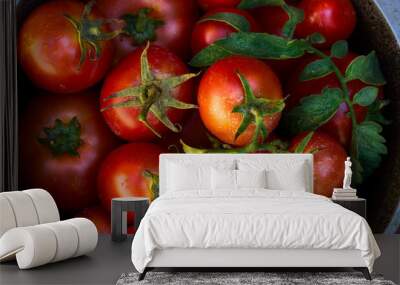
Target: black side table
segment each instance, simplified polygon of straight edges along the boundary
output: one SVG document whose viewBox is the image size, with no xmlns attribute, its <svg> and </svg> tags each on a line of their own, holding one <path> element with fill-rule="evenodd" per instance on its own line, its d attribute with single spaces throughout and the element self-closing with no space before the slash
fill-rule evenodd
<svg viewBox="0 0 400 285">
<path fill-rule="evenodd" d="M 348 200 L 332 199 L 333 202 L 342 206 L 343 207 L 356 213 L 362 217 L 366 219 L 366 200 L 362 198 L 357 198 L 353 200 Z"/>
<path fill-rule="evenodd" d="M 121 198 L 113 198 L 111 204 L 111 223 L 112 241 L 124 241 L 127 237 L 127 212 L 135 212 L 135 219 L 134 224 L 136 231 L 139 226 L 141 220 L 144 216 L 148 208 L 149 204 L 148 198 L 142 197 L 125 197 Z"/>
</svg>

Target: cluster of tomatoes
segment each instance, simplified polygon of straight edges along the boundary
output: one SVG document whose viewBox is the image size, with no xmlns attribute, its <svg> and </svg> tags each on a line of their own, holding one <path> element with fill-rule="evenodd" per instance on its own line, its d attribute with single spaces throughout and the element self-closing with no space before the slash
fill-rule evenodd
<svg viewBox="0 0 400 285">
<path fill-rule="evenodd" d="M 109 215 L 111 198 L 121 196 L 142 196 L 155 197 L 155 175 L 158 171 L 158 157 L 160 153 L 171 151 L 173 145 L 180 149 L 180 141 L 197 148 L 212 148 L 216 141 L 234 147 L 244 147 L 250 144 L 258 127 L 269 135 L 279 126 L 284 98 L 290 95 L 285 103 L 288 109 L 297 105 L 300 99 L 311 94 L 319 94 L 324 87 L 338 87 L 339 83 L 334 75 L 308 81 L 299 81 L 299 74 L 306 64 L 313 60 L 312 56 L 287 60 L 260 60 L 243 56 L 233 56 L 220 60 L 199 74 L 187 64 L 191 57 L 214 42 L 236 32 L 235 27 L 213 16 L 220 13 L 238 15 L 246 18 L 252 32 L 264 32 L 280 36 L 289 16 L 281 6 L 266 6 L 244 11 L 237 8 L 241 0 L 102 0 L 86 2 L 70 0 L 47 1 L 33 10 L 24 22 L 19 32 L 19 61 L 25 73 L 38 89 L 34 91 L 20 121 L 20 178 L 26 187 L 42 187 L 48 189 L 66 215 L 84 215 L 94 220 L 102 231 L 109 231 Z M 340 185 L 343 177 L 343 167 L 351 134 L 351 120 L 347 117 L 348 107 L 344 103 L 333 118 L 314 134 L 303 151 L 314 153 L 315 192 L 329 196 L 333 188 Z M 319 48 L 329 48 L 332 43 L 349 37 L 355 27 L 356 17 L 350 0 L 303 0 L 287 2 L 304 11 L 304 20 L 295 29 L 295 37 L 305 37 L 317 32 L 327 39 Z M 283 133 L 268 136 L 291 140 L 289 151 L 295 149 L 305 134 L 287 139 Z M 344 70 L 356 54 L 350 53 L 336 62 Z M 355 80 L 349 83 L 351 96 L 363 87 L 365 83 Z M 366 107 L 356 107 L 357 118 L 362 121 L 366 114 Z"/>
</svg>

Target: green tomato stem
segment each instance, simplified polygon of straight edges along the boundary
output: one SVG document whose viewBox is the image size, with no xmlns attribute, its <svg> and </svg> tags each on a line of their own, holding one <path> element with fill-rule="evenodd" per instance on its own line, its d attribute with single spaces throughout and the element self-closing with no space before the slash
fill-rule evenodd
<svg viewBox="0 0 400 285">
<path fill-rule="evenodd" d="M 355 112 L 350 97 L 350 93 L 344 77 L 341 72 L 331 58 L 321 51 L 311 46 L 310 47 L 310 51 L 311 51 L 322 58 L 330 61 L 331 65 L 334 73 L 339 81 L 341 88 L 343 92 L 343 99 L 346 103 L 348 106 L 353 126 L 355 126 L 358 124 L 356 118 Z"/>
</svg>

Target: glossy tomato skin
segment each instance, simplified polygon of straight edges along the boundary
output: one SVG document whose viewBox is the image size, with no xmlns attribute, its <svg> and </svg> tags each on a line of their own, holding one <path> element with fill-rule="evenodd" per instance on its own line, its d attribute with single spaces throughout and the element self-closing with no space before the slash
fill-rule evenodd
<svg viewBox="0 0 400 285">
<path fill-rule="evenodd" d="M 100 102 L 102 109 L 112 104 L 123 101 L 125 99 L 116 98 L 105 101 L 105 98 L 117 92 L 127 88 L 139 85 L 141 80 L 140 71 L 140 57 L 144 48 L 137 49 L 125 58 L 110 72 L 105 81 L 102 88 Z M 127 108 L 111 108 L 106 110 L 102 113 L 107 123 L 115 134 L 125 140 L 132 141 L 150 141 L 156 138 L 155 134 L 142 123 L 138 119 L 141 108 L 135 107 Z M 162 78 L 184 74 L 189 72 L 186 66 L 176 55 L 162 47 L 151 45 L 147 53 L 151 71 L 155 77 Z M 186 103 L 193 103 L 194 83 L 190 79 L 172 90 L 170 94 L 175 98 Z M 148 113 L 148 122 L 153 126 L 156 131 L 163 135 L 169 131 L 152 113 Z M 166 113 L 173 123 L 179 123 L 184 117 L 187 111 L 169 108 Z"/>
<path fill-rule="evenodd" d="M 99 165 L 104 158 L 119 142 L 105 124 L 98 109 L 98 100 L 96 94 L 86 92 L 82 94 L 45 95 L 35 96 L 29 104 L 20 118 L 19 131 L 20 181 L 23 188 L 43 188 L 50 192 L 54 198 L 62 214 L 72 214 L 95 203 L 97 199 L 96 182 Z M 73 156 L 66 154 L 55 156 L 46 145 L 39 143 L 38 138 L 44 136 L 43 128 L 54 126 L 56 119 L 60 119 L 65 123 L 69 122 L 73 117 L 77 118 L 81 126 L 81 137 L 82 143 L 77 150 L 80 156 Z"/>
<path fill-rule="evenodd" d="M 203 22 L 198 22 L 194 27 L 192 34 L 191 45 L 193 54 L 197 53 L 202 49 L 213 43 L 218 40 L 225 38 L 232 33 L 237 32 L 237 30 L 228 24 L 224 23 L 220 21 L 205 21 Z M 203 18 L 219 13 L 230 13 L 239 15 L 244 17 L 249 21 L 251 31 L 257 31 L 258 29 L 257 25 L 255 21 L 250 14 L 243 10 L 232 8 L 216 8 L 206 13 Z"/>
<path fill-rule="evenodd" d="M 144 176 L 144 171 L 147 170 L 153 173 L 158 173 L 158 167 L 159 155 L 164 151 L 161 147 L 155 144 L 145 143 L 130 143 L 122 146 L 111 152 L 102 163 L 98 176 L 98 193 L 103 207 L 110 213 L 111 207 L 111 199 L 117 197 L 131 197 L 131 196 L 152 198 L 152 194 L 150 190 L 152 180 Z"/>
<path fill-rule="evenodd" d="M 237 73 L 240 72 L 248 81 L 256 97 L 261 97 L 273 100 L 278 100 L 282 99 L 282 92 L 279 80 L 271 69 L 262 61 L 252 58 L 241 56 L 233 56 L 221 60 L 215 63 L 206 71 L 201 80 L 198 92 L 198 101 L 200 114 L 203 122 L 207 129 L 216 137 L 223 142 L 228 144 L 240 146 L 249 144 L 254 133 L 255 126 L 252 124 L 235 140 L 235 134 L 242 121 L 242 115 L 238 113 L 232 113 L 234 106 L 241 104 L 244 99 L 244 93 L 243 88 Z M 264 117 L 264 123 L 268 131 L 271 132 L 276 128 L 280 119 L 280 113 Z"/>
<path fill-rule="evenodd" d="M 328 135 L 322 132 L 316 131 L 306 147 L 304 153 L 313 153 L 313 171 L 314 183 L 313 192 L 316 194 L 323 195 L 327 197 L 331 197 L 334 188 L 342 186 L 344 175 L 344 162 L 347 156 L 346 152 L 342 146 L 338 142 Z M 289 151 L 293 152 L 305 136 L 306 132 L 293 138 Z"/>
<path fill-rule="evenodd" d="M 240 2 L 240 0 L 198 0 L 198 2 L 201 8 L 206 11 L 217 8 L 233 8 L 237 6 Z"/>
<path fill-rule="evenodd" d="M 64 14 L 67 14 L 76 19 L 79 19 L 84 8 L 84 4 L 80 2 L 71 0 L 57 0 L 44 3 L 33 11 L 24 22 L 19 33 L 18 54 L 19 61 L 23 69 L 30 79 L 40 88 L 56 93 L 71 93 L 81 91 L 95 84 L 104 76 L 111 64 L 114 51 L 112 42 L 106 41 L 100 43 L 101 51 L 101 56 L 93 62 L 87 58 L 80 67 L 80 57 L 81 53 L 77 37 L 77 32 L 70 22 L 65 18 Z M 95 8 L 91 14 L 91 18 L 95 19 L 103 17 Z"/>
<path fill-rule="evenodd" d="M 304 14 L 305 18 L 303 22 L 298 25 L 295 33 L 296 37 L 303 38 L 317 32 L 323 35 L 326 39 L 326 42 L 320 46 L 323 47 L 328 47 L 336 41 L 346 39 L 350 36 L 354 29 L 356 24 L 356 14 L 353 6 L 350 0 L 303 0 L 298 4 L 298 8 L 304 10 Z"/>
<path fill-rule="evenodd" d="M 299 104 L 300 100 L 305 97 L 314 94 L 320 94 L 324 86 L 340 88 L 340 84 L 334 73 L 322 78 L 305 81 L 300 81 L 299 78 L 300 73 L 307 64 L 317 59 L 315 56 L 308 56 L 301 61 L 301 62 L 289 77 L 285 85 L 285 92 L 288 97 L 287 104 L 287 111 Z M 345 147 L 349 147 L 351 139 L 352 125 L 351 119 L 346 115 L 349 111 L 347 104 L 342 103 L 334 117 L 321 127 L 321 129 L 328 133 Z M 343 74 L 347 67 L 354 58 L 358 56 L 356 53 L 350 52 L 348 55 L 341 59 L 333 59 Z M 359 80 L 354 80 L 347 83 L 351 99 L 361 89 L 368 86 Z M 360 122 L 364 120 L 367 113 L 368 109 L 359 105 L 353 105 L 356 113 L 357 122 Z M 379 96 L 383 98 L 383 92 L 381 87 Z"/>
<path fill-rule="evenodd" d="M 190 41 L 192 28 L 197 19 L 197 6 L 195 0 L 141 0 L 98 0 L 97 5 L 102 13 L 108 18 L 120 18 L 127 14 L 136 14 L 140 8 L 148 8 L 153 9 L 149 17 L 163 21 L 163 25 L 157 28 L 156 33 L 156 39 L 152 43 L 166 48 L 175 53 L 181 57 L 187 59 L 190 55 Z M 117 59 L 122 58 L 137 48 L 138 44 L 128 36 L 120 35 L 114 40 L 117 50 Z"/>
</svg>

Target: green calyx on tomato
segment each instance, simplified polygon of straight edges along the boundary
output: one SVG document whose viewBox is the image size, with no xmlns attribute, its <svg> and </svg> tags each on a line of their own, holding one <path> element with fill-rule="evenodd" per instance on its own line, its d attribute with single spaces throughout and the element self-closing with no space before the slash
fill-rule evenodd
<svg viewBox="0 0 400 285">
<path fill-rule="evenodd" d="M 99 19 L 91 20 L 89 16 L 94 5 L 95 1 L 93 0 L 88 3 L 85 6 L 80 19 L 76 19 L 67 14 L 63 15 L 71 24 L 75 29 L 77 33 L 78 42 L 80 47 L 81 54 L 80 59 L 80 64 L 82 65 L 86 58 L 87 54 L 89 55 L 89 60 L 93 61 L 99 58 L 101 54 L 100 42 L 109 40 L 119 35 L 122 31 L 118 30 L 107 32 L 101 29 L 106 24 L 116 20 L 108 19 Z"/>
<path fill-rule="evenodd" d="M 141 111 L 137 119 L 144 124 L 149 129 L 158 137 L 162 137 L 151 125 L 147 119 L 148 113 L 152 114 L 169 129 L 176 133 L 180 131 L 180 125 L 174 125 L 168 117 L 166 112 L 168 108 L 182 109 L 190 109 L 197 108 L 197 106 L 193 104 L 189 104 L 178 100 L 171 96 L 170 91 L 194 77 L 198 75 L 198 74 L 191 73 L 159 79 L 155 77 L 151 71 L 147 56 L 147 52 L 149 47 L 149 41 L 141 55 L 140 61 L 141 73 L 141 83 L 137 86 L 124 89 L 103 99 L 108 100 L 114 98 L 125 98 L 126 100 L 118 103 L 112 104 L 100 110 L 104 111 L 110 108 L 140 107 Z"/>
<path fill-rule="evenodd" d="M 157 28 L 163 25 L 165 23 L 161 20 L 152 18 L 148 15 L 153 11 L 149 8 L 141 8 L 134 14 L 127 14 L 122 17 L 125 23 L 125 27 L 123 28 L 122 32 L 130 36 L 134 39 L 135 43 L 139 45 L 143 44 L 148 41 L 152 41 L 156 39 L 156 32 Z"/>
<path fill-rule="evenodd" d="M 249 125 L 254 123 L 261 136 L 261 140 L 264 141 L 268 135 L 267 130 L 264 124 L 263 119 L 264 116 L 271 116 L 282 111 L 285 105 L 284 100 L 271 100 L 264 98 L 258 98 L 254 95 L 249 83 L 245 77 L 239 72 L 237 74 L 241 82 L 244 92 L 244 99 L 243 103 L 234 107 L 232 111 L 234 113 L 240 113 L 243 117 L 242 122 L 237 131 L 235 135 L 235 140 L 247 129 Z M 258 140 L 258 137 L 256 137 L 252 140 Z"/>
<path fill-rule="evenodd" d="M 80 137 L 81 135 L 81 126 L 77 117 L 73 117 L 69 122 L 65 123 L 61 119 L 56 119 L 53 127 L 47 127 L 43 129 L 45 136 L 37 138 L 40 143 L 48 147 L 54 156 L 58 156 L 64 154 L 68 154 L 72 156 L 79 156 L 78 148 L 83 144 L 83 142 Z"/>
<path fill-rule="evenodd" d="M 243 102 L 232 109 L 232 113 L 238 113 L 242 114 L 243 118 L 241 123 L 235 134 L 235 140 L 248 128 L 250 124 L 255 124 L 255 129 L 254 134 L 250 143 L 244 147 L 238 148 L 233 148 L 226 144 L 219 143 L 220 148 L 210 149 L 199 149 L 190 146 L 181 141 L 182 146 L 185 153 L 251 153 L 259 151 L 280 152 L 282 144 L 272 143 L 265 143 L 268 133 L 264 123 L 264 117 L 273 115 L 282 112 L 285 106 L 284 100 L 271 100 L 264 98 L 259 98 L 255 96 L 248 81 L 242 73 L 238 72 L 237 73 L 242 85 L 244 93 L 244 98 Z M 215 138 L 212 145 L 216 145 Z"/>
<path fill-rule="evenodd" d="M 146 170 L 143 173 L 144 176 L 150 179 L 151 179 L 150 191 L 151 195 L 151 201 L 158 197 L 159 195 L 159 175 L 151 172 L 152 171 Z"/>
</svg>

